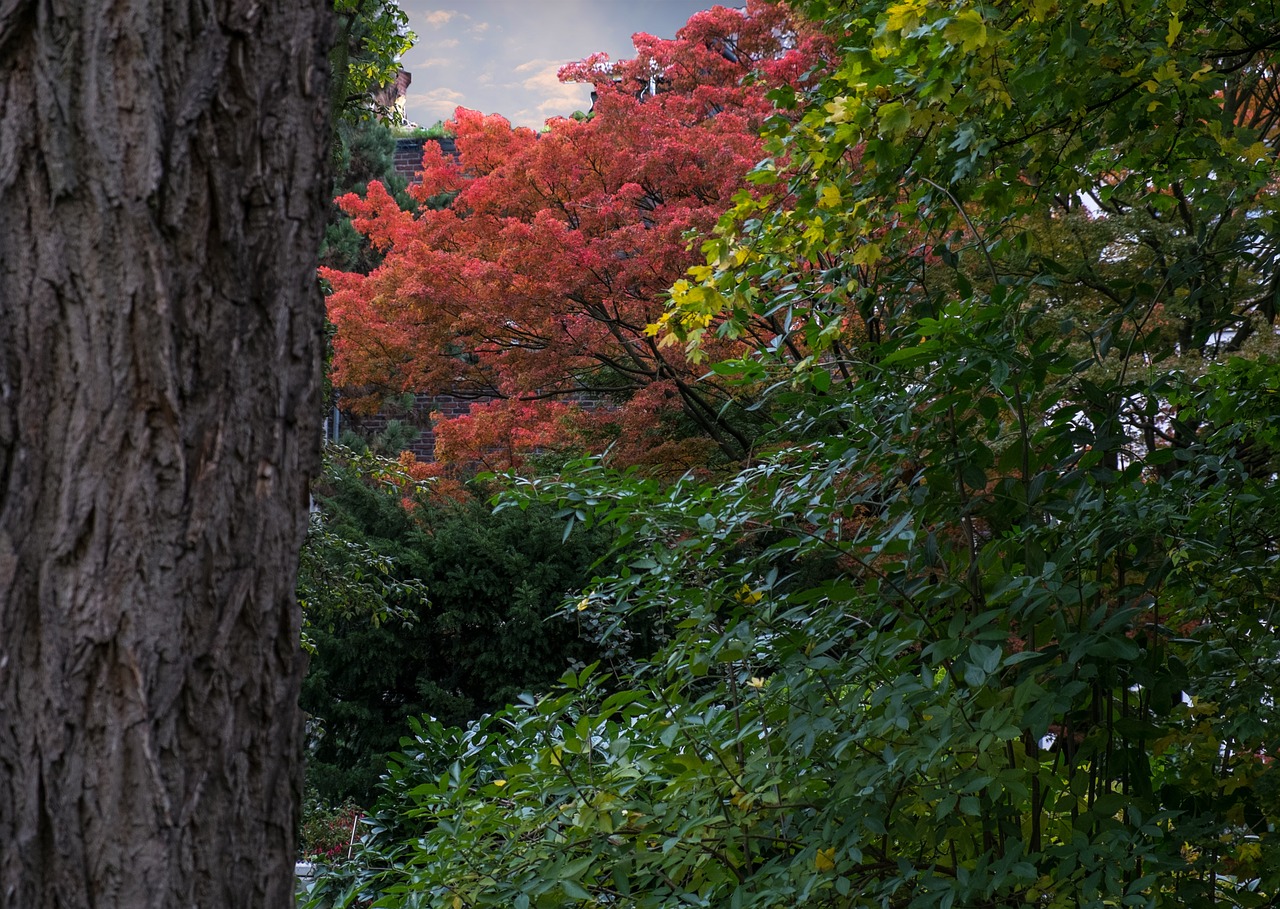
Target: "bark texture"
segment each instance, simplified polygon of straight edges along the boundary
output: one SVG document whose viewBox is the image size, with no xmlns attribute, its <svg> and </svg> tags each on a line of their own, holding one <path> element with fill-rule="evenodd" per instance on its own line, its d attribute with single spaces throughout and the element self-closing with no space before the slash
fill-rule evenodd
<svg viewBox="0 0 1280 909">
<path fill-rule="evenodd" d="M 323 0 L 0 0 L 0 907 L 283 907 L 290 904 L 300 780 L 299 621 L 293 590 L 310 478 L 318 464 L 319 368 L 322 308 L 314 273 L 327 185 L 327 9 Z"/>
</svg>

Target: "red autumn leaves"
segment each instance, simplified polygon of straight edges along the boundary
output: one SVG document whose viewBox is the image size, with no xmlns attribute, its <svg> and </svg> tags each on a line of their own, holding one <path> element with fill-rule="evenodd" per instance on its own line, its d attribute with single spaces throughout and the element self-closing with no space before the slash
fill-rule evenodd
<svg viewBox="0 0 1280 909">
<path fill-rule="evenodd" d="M 452 122 L 459 158 L 445 158 L 435 143 L 426 143 L 421 182 L 410 190 L 423 209 L 416 216 L 402 211 L 380 185 L 373 184 L 364 200 L 351 194 L 339 200 L 358 228 L 387 255 L 370 276 L 328 271 L 330 319 L 337 325 L 333 365 L 335 382 L 364 396 L 346 398 L 353 405 L 375 406 L 379 393 L 416 391 L 496 398 L 452 427 L 437 427 L 444 459 L 512 466 L 529 451 L 561 446 L 596 450 L 611 442 L 618 461 L 686 460 L 715 446 L 732 455 L 748 441 L 720 413 L 729 394 L 643 330 L 662 313 L 667 289 L 700 259 L 698 245 L 746 184 L 744 177 L 763 155 L 758 130 L 772 109 L 766 93 L 778 84 L 797 81 L 814 61 L 818 39 L 797 37 L 781 6 L 751 5 L 747 15 L 721 8 L 694 15 L 673 41 L 635 35 L 636 59 L 612 63 L 599 55 L 564 68 L 561 79 L 592 82 L 597 96 L 590 120 L 554 119 L 542 135 L 460 107 Z M 606 407 L 575 407 L 584 395 Z"/>
</svg>

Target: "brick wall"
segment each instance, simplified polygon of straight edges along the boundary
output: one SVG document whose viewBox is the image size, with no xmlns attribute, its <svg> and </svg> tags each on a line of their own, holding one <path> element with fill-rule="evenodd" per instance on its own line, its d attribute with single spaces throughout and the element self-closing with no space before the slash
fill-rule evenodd
<svg viewBox="0 0 1280 909">
<path fill-rule="evenodd" d="M 457 156 L 456 144 L 453 139 L 447 138 L 436 140 L 417 138 L 398 138 L 394 155 L 394 168 L 397 174 L 402 176 L 411 182 L 418 182 L 418 176 L 420 172 L 424 146 L 425 142 L 435 142 L 440 145 L 442 152 L 447 155 Z"/>
<path fill-rule="evenodd" d="M 497 400 L 491 396 L 461 398 L 449 395 L 433 395 L 422 393 L 413 396 L 412 407 L 406 408 L 398 404 L 390 404 L 377 414 L 356 416 L 341 412 L 341 432 L 352 430 L 366 440 L 371 440 L 386 429 L 391 421 L 398 420 L 416 429 L 417 433 L 406 447 L 420 460 L 427 462 L 434 461 L 435 436 L 430 415 L 436 411 L 447 419 L 468 414 L 472 404 Z M 618 405 L 597 394 L 584 392 L 567 397 L 566 402 L 575 403 L 585 409 L 609 409 Z"/>
<path fill-rule="evenodd" d="M 449 418 L 468 414 L 471 404 L 495 400 L 491 397 L 463 398 L 447 395 L 416 394 L 411 407 L 407 409 L 398 405 L 390 405 L 375 415 L 359 416 L 342 414 L 342 431 L 353 430 L 368 441 L 385 430 L 391 421 L 398 420 L 417 429 L 417 434 L 406 447 L 422 461 L 434 461 L 435 436 L 430 416 L 434 412 L 438 412 Z"/>
</svg>

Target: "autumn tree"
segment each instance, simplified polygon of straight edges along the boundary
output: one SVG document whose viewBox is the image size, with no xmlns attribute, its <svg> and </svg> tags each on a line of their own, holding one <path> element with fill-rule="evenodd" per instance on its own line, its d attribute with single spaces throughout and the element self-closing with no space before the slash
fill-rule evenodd
<svg viewBox="0 0 1280 909">
<path fill-rule="evenodd" d="M 0 9 L 0 202 L 7 213 L 0 243 L 0 717 L 0 902 L 22 907 L 280 907 L 291 904 L 301 770 L 299 617 L 292 592 L 311 474 L 318 464 L 321 307 L 314 271 L 328 183 L 328 11 L 326 3 L 42 4 L 20 0 Z"/>
<path fill-rule="evenodd" d="M 801 36 L 780 7 L 753 3 L 746 15 L 722 8 L 696 14 L 672 41 L 636 35 L 636 59 L 614 63 L 599 55 L 562 70 L 562 78 L 591 82 L 596 92 L 593 115 L 585 120 L 553 120 L 543 134 L 459 108 L 450 127 L 456 134 L 457 161 L 427 144 L 422 182 L 412 190 L 419 202 L 452 194 L 451 205 L 412 216 L 399 210 L 385 191 L 373 184 L 366 198 L 345 197 L 342 203 L 386 259 L 369 277 L 326 271 L 334 290 L 328 311 L 338 328 L 334 369 L 339 384 L 374 392 L 430 391 L 499 399 L 474 416 L 479 438 L 483 423 L 517 408 L 519 425 L 552 427 L 566 418 L 582 427 L 592 420 L 564 404 L 585 393 L 627 405 L 617 413 L 593 415 L 606 437 L 619 434 L 630 458 L 684 459 L 703 442 L 670 442 L 671 435 L 706 439 L 726 456 L 739 457 L 751 448 L 752 432 L 733 410 L 730 390 L 708 380 L 644 330 L 660 315 L 667 289 L 697 259 L 688 237 L 708 231 L 746 184 L 745 176 L 763 153 L 757 133 L 773 108 L 766 95 L 774 86 L 797 86 L 814 62 L 817 40 Z"/>
</svg>

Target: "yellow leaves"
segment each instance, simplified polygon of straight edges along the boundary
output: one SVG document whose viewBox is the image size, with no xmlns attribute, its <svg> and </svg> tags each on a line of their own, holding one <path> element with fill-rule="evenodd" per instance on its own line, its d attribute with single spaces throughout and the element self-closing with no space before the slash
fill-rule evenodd
<svg viewBox="0 0 1280 909">
<path fill-rule="evenodd" d="M 1240 844 L 1236 850 L 1235 857 L 1237 862 L 1246 863 L 1258 861 L 1262 856 L 1262 852 L 1261 843 L 1254 841 L 1245 841 Z"/>
<path fill-rule="evenodd" d="M 1251 164 L 1258 164 L 1263 163 L 1269 160 L 1271 156 L 1271 151 L 1266 143 L 1259 141 L 1243 150 L 1242 155 L 1245 161 Z"/>
<path fill-rule="evenodd" d="M 1213 68 L 1211 64 L 1206 63 L 1188 77 L 1192 83 L 1198 83 L 1203 81 L 1213 72 Z"/>
<path fill-rule="evenodd" d="M 1193 695 L 1190 711 L 1193 716 L 1216 716 L 1218 712 L 1218 705 L 1216 701 L 1212 701 L 1204 700 Z M 1203 727 L 1197 726 L 1197 732 Z"/>
<path fill-rule="evenodd" d="M 986 45 L 989 39 L 988 30 L 980 13 L 973 9 L 965 9 L 958 13 L 947 25 L 944 31 L 945 38 L 953 44 L 958 44 L 965 53 L 971 53 Z"/>
<path fill-rule="evenodd" d="M 722 308 L 724 300 L 721 294 L 713 287 L 680 279 L 672 287 L 673 310 L 666 313 L 655 323 L 645 329 L 652 337 L 664 329 L 687 331 L 705 327 L 710 323 L 712 316 Z M 706 266 L 695 266 L 690 272 L 700 271 L 699 281 L 711 280 L 712 270 Z"/>
<path fill-rule="evenodd" d="M 814 864 L 815 870 L 820 871 L 833 871 L 835 868 L 835 849 L 833 848 L 819 849 L 815 855 Z"/>
<path fill-rule="evenodd" d="M 709 264 L 692 266 L 687 272 L 693 280 L 679 279 L 672 286 L 670 307 L 655 322 L 645 326 L 644 333 L 650 337 L 660 337 L 659 347 L 667 347 L 680 341 L 684 341 L 689 362 L 699 363 L 705 356 L 701 348 L 701 340 L 717 316 L 726 310 L 730 304 L 714 283 L 718 275 L 716 268 Z M 738 265 L 744 264 L 752 254 L 739 247 L 732 250 L 722 249 L 713 257 L 726 267 L 726 257 Z"/>
<path fill-rule="evenodd" d="M 1179 78 L 1180 72 L 1178 65 L 1174 60 L 1168 60 L 1154 72 L 1152 78 L 1157 83 L 1174 82 Z"/>
<path fill-rule="evenodd" d="M 827 184 L 823 188 L 817 201 L 818 207 L 822 209 L 834 209 L 839 208 L 843 200 L 839 187 L 832 184 Z"/>
<path fill-rule="evenodd" d="M 1177 82 L 1182 75 L 1176 62 L 1172 60 L 1168 60 L 1160 67 L 1152 73 L 1150 78 L 1143 83 L 1143 88 L 1148 92 L 1154 94 L 1158 93 L 1164 84 Z M 1154 100 L 1148 104 L 1147 111 L 1150 112 L 1161 106 L 1161 102 Z"/>
<path fill-rule="evenodd" d="M 503 779 L 497 779 L 493 781 L 492 785 L 499 788 L 503 787 L 507 785 L 507 780 Z"/>
<path fill-rule="evenodd" d="M 1166 40 L 1168 46 L 1172 47 L 1176 41 L 1182 29 L 1182 24 L 1178 16 L 1174 15 L 1170 20 Z"/>
<path fill-rule="evenodd" d="M 748 683 L 749 686 L 756 689 L 762 689 L 765 687 L 766 683 L 764 679 L 759 677 L 751 677 Z"/>
<path fill-rule="evenodd" d="M 824 105 L 823 109 L 828 113 L 827 122 L 838 125 L 849 122 L 855 115 L 860 105 L 857 99 L 842 95 Z"/>
<path fill-rule="evenodd" d="M 737 601 L 748 605 L 752 605 L 759 602 L 763 599 L 763 591 L 753 591 L 748 585 L 744 584 L 735 592 L 734 596 Z"/>
<path fill-rule="evenodd" d="M 825 226 L 823 220 L 816 217 L 810 221 L 808 226 L 802 236 L 803 240 L 811 245 L 825 241 Z"/>
<path fill-rule="evenodd" d="M 980 80 L 979 87 L 984 92 L 988 104 L 997 104 L 1007 110 L 1013 107 L 1013 101 L 1007 90 L 1005 82 L 998 75 L 989 75 Z"/>
<path fill-rule="evenodd" d="M 859 247 L 853 256 L 852 261 L 855 265 L 866 266 L 871 266 L 875 264 L 880 260 L 882 253 L 880 246 L 874 243 L 866 243 Z"/>
<path fill-rule="evenodd" d="M 917 27 L 920 23 L 922 14 L 927 4 L 921 0 L 905 0 L 907 1 L 888 6 L 884 27 L 886 31 L 907 33 Z"/>
<path fill-rule="evenodd" d="M 1056 4 L 1055 0 L 1032 0 L 1030 7 L 1030 12 L 1032 20 L 1036 22 L 1042 22 L 1046 21 L 1056 13 Z"/>
<path fill-rule="evenodd" d="M 920 27 L 927 22 L 949 12 L 945 7 L 938 6 L 931 10 L 927 0 L 906 0 L 889 5 L 880 31 L 885 40 L 873 49 L 883 59 L 884 51 L 893 49 L 901 38 L 914 37 L 925 30 Z M 965 53 L 972 53 L 991 43 L 991 36 L 982 14 L 975 8 L 964 8 L 950 17 L 943 29 L 943 36 L 950 44 L 957 46 Z M 1035 0 L 1031 14 L 1036 21 L 1044 21 L 1055 4 L 1054 0 Z"/>
</svg>

